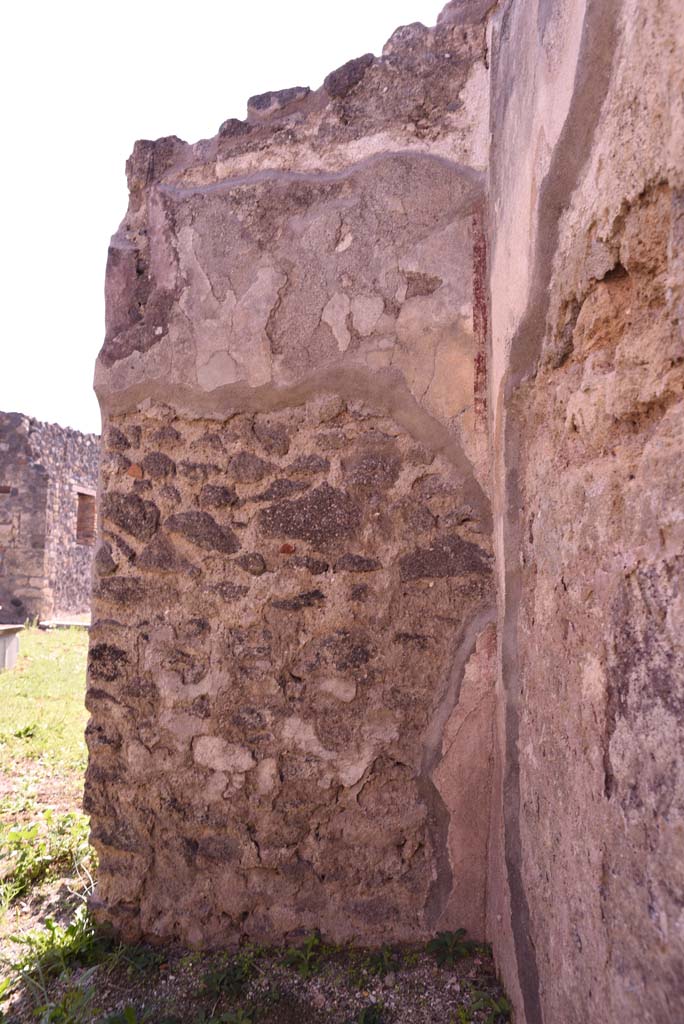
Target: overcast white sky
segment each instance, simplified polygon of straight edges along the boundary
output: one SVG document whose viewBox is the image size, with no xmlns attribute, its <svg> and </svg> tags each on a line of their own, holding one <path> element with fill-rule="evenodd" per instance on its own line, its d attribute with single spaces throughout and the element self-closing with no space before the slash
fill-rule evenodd
<svg viewBox="0 0 684 1024">
<path fill-rule="evenodd" d="M 0 21 L 0 84 L 2 99 L 2 242 L 0 249 L 3 312 L 0 341 L 0 410 L 16 411 L 86 431 L 100 431 L 99 411 L 92 389 L 93 365 L 103 337 L 103 281 L 108 241 L 124 215 L 127 202 L 124 165 L 135 140 L 175 134 L 189 141 L 213 136 L 226 117 L 244 117 L 249 95 L 295 85 L 319 86 L 327 73 L 347 60 L 370 51 L 378 54 L 395 27 L 417 20 L 432 26 L 445 0 L 260 0 L 191 0 L 18 0 L 4 5 Z"/>
</svg>

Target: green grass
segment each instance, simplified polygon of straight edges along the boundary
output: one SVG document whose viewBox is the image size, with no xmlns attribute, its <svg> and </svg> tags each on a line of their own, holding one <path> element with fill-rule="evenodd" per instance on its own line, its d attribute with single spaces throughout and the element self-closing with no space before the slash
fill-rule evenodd
<svg viewBox="0 0 684 1024">
<path fill-rule="evenodd" d="M 88 631 L 73 629 L 44 632 L 32 627 L 20 635 L 20 654 L 15 669 L 0 673 L 0 897 L 0 925 L 8 909 L 43 881 L 77 873 L 88 875 L 94 865 L 88 842 L 88 821 L 78 808 L 86 752 L 84 733 L 87 716 L 84 703 Z"/>
<path fill-rule="evenodd" d="M 27 761 L 41 762 L 46 765 L 82 771 L 86 754 L 84 736 L 87 714 L 84 705 L 86 662 L 88 639 L 88 630 L 75 628 L 43 632 L 35 628 L 28 628 L 20 634 L 20 651 L 16 667 L 0 674 L 0 770 L 16 776 L 18 766 Z"/>
</svg>

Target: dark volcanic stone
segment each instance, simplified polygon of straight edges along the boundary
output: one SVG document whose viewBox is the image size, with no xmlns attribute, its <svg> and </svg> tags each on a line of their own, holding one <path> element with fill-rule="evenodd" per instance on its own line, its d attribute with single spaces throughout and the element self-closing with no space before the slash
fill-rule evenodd
<svg viewBox="0 0 684 1024">
<path fill-rule="evenodd" d="M 164 425 L 153 432 L 150 439 L 152 443 L 163 446 L 165 445 L 176 446 L 181 440 L 181 434 L 174 428 L 169 425 Z"/>
<path fill-rule="evenodd" d="M 200 493 L 200 505 L 204 508 L 221 508 L 231 506 L 237 503 L 238 497 L 234 489 L 224 486 L 207 484 L 202 489 Z"/>
<path fill-rule="evenodd" d="M 271 455 L 283 456 L 286 455 L 289 449 L 289 436 L 284 426 L 272 423 L 267 420 L 260 417 L 256 417 L 253 426 L 253 432 L 265 450 Z"/>
<path fill-rule="evenodd" d="M 269 464 L 252 453 L 246 451 L 242 451 L 236 455 L 230 460 L 229 467 L 229 471 L 235 480 L 241 483 L 252 483 L 260 481 L 270 469 Z"/>
<path fill-rule="evenodd" d="M 279 502 L 262 511 L 259 515 L 260 526 L 269 536 L 282 536 L 302 539 L 317 545 L 329 543 L 354 534 L 360 526 L 361 513 L 357 504 L 345 493 L 324 484 L 299 500 Z"/>
<path fill-rule="evenodd" d="M 330 467 L 329 461 L 325 458 L 317 454 L 309 454 L 297 457 L 287 468 L 292 473 L 303 475 L 317 475 L 323 473 L 327 473 Z"/>
<path fill-rule="evenodd" d="M 129 577 L 114 576 L 101 580 L 94 591 L 95 596 L 113 603 L 123 605 L 131 605 L 139 603 L 146 595 L 146 589 L 139 580 Z"/>
<path fill-rule="evenodd" d="M 190 653 L 181 649 L 176 649 L 169 653 L 162 662 L 163 667 L 179 674 L 184 685 L 195 685 L 203 679 L 208 670 L 208 663 L 206 659 Z"/>
<path fill-rule="evenodd" d="M 197 574 L 200 570 L 179 553 L 169 538 L 160 532 L 147 546 L 138 558 L 136 563 L 141 569 L 162 572 Z"/>
<path fill-rule="evenodd" d="M 406 524 L 413 530 L 417 532 L 425 532 L 433 529 L 437 523 L 437 518 L 433 515 L 428 506 L 418 501 L 407 499 L 400 506 L 402 516 Z"/>
<path fill-rule="evenodd" d="M 378 489 L 383 490 L 392 486 L 398 478 L 402 461 L 395 449 L 389 448 L 378 450 L 364 451 L 343 461 L 347 482 L 354 486 L 366 489 Z"/>
<path fill-rule="evenodd" d="M 428 500 L 436 496 L 453 495 L 455 492 L 453 485 L 438 474 L 429 474 L 415 480 L 411 489 L 412 493 L 418 497 Z"/>
<path fill-rule="evenodd" d="M 202 463 L 185 461 L 179 464 L 179 473 L 193 483 L 198 483 L 206 481 L 211 475 L 219 472 L 219 467 L 214 464 Z"/>
<path fill-rule="evenodd" d="M 311 91 L 308 86 L 296 86 L 280 90 L 270 91 L 256 95 L 249 98 L 247 108 L 249 114 L 261 113 L 279 110 L 296 100 L 304 99 Z"/>
<path fill-rule="evenodd" d="M 116 451 L 124 451 L 131 447 L 128 437 L 118 428 L 113 426 L 108 429 L 106 437 L 106 445 L 109 450 Z"/>
<path fill-rule="evenodd" d="M 117 564 L 112 555 L 111 547 L 108 543 L 104 542 L 99 545 L 94 557 L 94 565 L 96 573 L 100 576 L 105 576 L 110 575 L 115 572 L 117 568 Z"/>
<path fill-rule="evenodd" d="M 342 98 L 363 79 L 364 75 L 375 59 L 373 53 L 369 53 L 349 61 L 328 75 L 324 80 L 324 87 L 329 96 L 335 98 Z"/>
<path fill-rule="evenodd" d="M 163 453 L 158 451 L 149 453 L 142 459 L 142 466 L 144 471 L 147 476 L 153 479 L 160 479 L 172 476 L 176 473 L 176 466 L 172 459 Z"/>
<path fill-rule="evenodd" d="M 314 558 L 310 556 L 295 556 L 290 559 L 289 565 L 296 568 L 301 568 L 307 570 L 313 575 L 319 575 L 327 572 L 329 567 L 328 563 L 322 560 Z"/>
<path fill-rule="evenodd" d="M 222 600 L 230 603 L 240 599 L 249 592 L 249 588 L 245 586 L 237 585 L 230 582 L 223 582 L 211 587 L 212 591 L 218 594 Z"/>
<path fill-rule="evenodd" d="M 261 576 L 266 570 L 266 565 L 262 555 L 256 552 L 251 552 L 241 556 L 236 560 L 238 565 L 244 570 L 254 576 Z"/>
<path fill-rule="evenodd" d="M 128 657 L 125 651 L 115 646 L 104 643 L 91 646 L 88 657 L 88 669 L 90 678 L 110 682 L 116 679 L 124 669 L 128 662 Z"/>
<path fill-rule="evenodd" d="M 403 581 L 425 578 L 437 578 L 452 577 L 470 573 L 489 573 L 491 569 L 489 556 L 482 548 L 457 536 L 453 535 L 440 539 L 428 548 L 418 548 L 399 560 L 400 576 Z"/>
<path fill-rule="evenodd" d="M 328 650 L 332 658 L 335 668 L 341 671 L 356 669 L 368 663 L 373 656 L 369 641 L 365 635 L 352 633 L 345 630 L 340 630 L 325 639 L 323 646 Z"/>
<path fill-rule="evenodd" d="M 369 558 L 359 555 L 350 553 L 346 553 L 337 560 L 334 566 L 334 571 L 343 571 L 364 573 L 373 571 L 382 568 L 381 564 L 377 559 Z"/>
<path fill-rule="evenodd" d="M 149 540 L 157 530 L 159 523 L 159 511 L 155 504 L 149 501 L 144 501 L 136 495 L 116 492 L 109 492 L 104 495 L 102 501 L 102 514 L 104 518 L 110 520 L 113 524 L 140 540 Z"/>
<path fill-rule="evenodd" d="M 192 543 L 206 550 L 218 551 L 231 554 L 239 550 L 240 544 L 234 533 L 228 529 L 220 527 L 209 513 L 192 511 L 171 515 L 165 522 L 165 527 L 172 532 L 179 534 Z"/>
<path fill-rule="evenodd" d="M 272 601 L 272 607 L 282 610 L 295 611 L 321 604 L 325 599 L 325 594 L 321 591 L 317 589 L 312 591 L 302 593 L 291 598 L 277 599 Z"/>
<path fill-rule="evenodd" d="M 256 500 L 279 500 L 307 489 L 310 485 L 306 482 L 293 480 L 285 478 L 278 478 L 271 483 L 265 491 L 258 495 Z"/>
<path fill-rule="evenodd" d="M 172 503 L 177 504 L 180 502 L 181 498 L 180 493 L 174 485 L 166 484 L 160 488 L 158 493 L 160 498 Z"/>
<path fill-rule="evenodd" d="M 211 631 L 210 623 L 205 619 L 196 617 L 180 623 L 176 626 L 176 636 L 181 642 L 186 643 L 207 637 Z"/>
</svg>

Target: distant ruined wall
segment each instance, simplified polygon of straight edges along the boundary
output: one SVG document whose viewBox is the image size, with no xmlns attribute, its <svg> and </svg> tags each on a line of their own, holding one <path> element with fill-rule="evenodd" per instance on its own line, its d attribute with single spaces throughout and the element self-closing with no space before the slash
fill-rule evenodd
<svg viewBox="0 0 684 1024">
<path fill-rule="evenodd" d="M 227 121 L 212 140 L 139 142 L 129 162 L 130 208 L 109 250 L 106 339 L 95 372 L 105 429 L 88 700 L 90 759 L 85 796 L 101 864 L 95 908 L 123 934 L 212 946 L 250 936 L 274 940 L 319 926 L 328 938 L 370 942 L 423 938 L 440 928 L 462 927 L 491 942 L 519 1023 L 578 1024 L 587 1020 L 674 1023 L 684 1017 L 682 688 L 683 337 L 684 13 L 675 0 L 451 0 L 433 30 L 416 24 L 395 31 L 381 58 L 361 57 L 332 73 L 318 92 L 296 88 L 251 99 L 246 121 Z"/>
<path fill-rule="evenodd" d="M 87 612 L 90 606 L 92 543 L 81 543 L 77 537 L 78 492 L 96 495 L 100 440 L 94 435 L 87 435 L 52 424 L 45 424 L 16 413 L 1 413 L 0 418 L 0 621 L 10 622 Z"/>
</svg>

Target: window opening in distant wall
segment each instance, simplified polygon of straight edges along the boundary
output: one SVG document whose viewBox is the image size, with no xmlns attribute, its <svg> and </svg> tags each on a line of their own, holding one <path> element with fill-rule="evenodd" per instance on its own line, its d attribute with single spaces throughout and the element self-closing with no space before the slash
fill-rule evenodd
<svg viewBox="0 0 684 1024">
<path fill-rule="evenodd" d="M 77 543 L 91 545 L 95 542 L 96 528 L 96 500 L 95 495 L 81 492 L 77 492 L 77 520 L 76 537 Z"/>
</svg>

